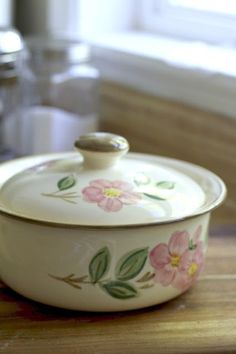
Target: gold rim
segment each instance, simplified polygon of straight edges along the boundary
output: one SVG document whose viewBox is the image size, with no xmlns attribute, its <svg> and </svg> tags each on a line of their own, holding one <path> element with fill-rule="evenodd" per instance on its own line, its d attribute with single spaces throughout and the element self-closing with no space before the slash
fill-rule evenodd
<svg viewBox="0 0 236 354">
<path fill-rule="evenodd" d="M 201 210 L 199 212 L 189 215 L 178 218 L 160 221 L 150 223 L 119 225 L 83 225 L 60 223 L 36 219 L 32 219 L 28 217 L 22 216 L 5 211 L 0 209 L 0 214 L 12 219 L 23 222 L 29 224 L 33 224 L 50 227 L 57 228 L 75 229 L 98 230 L 124 229 L 132 229 L 139 228 L 152 227 L 160 225 L 167 225 L 183 221 L 190 220 L 194 218 L 211 212 L 215 209 L 222 204 L 226 197 L 227 193 L 226 188 L 222 181 L 222 187 L 223 187 L 221 196 L 209 207 Z"/>
</svg>

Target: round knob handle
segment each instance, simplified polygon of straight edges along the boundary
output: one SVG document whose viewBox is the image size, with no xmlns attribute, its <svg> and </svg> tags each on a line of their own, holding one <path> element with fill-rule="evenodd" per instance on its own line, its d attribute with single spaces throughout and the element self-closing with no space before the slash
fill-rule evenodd
<svg viewBox="0 0 236 354">
<path fill-rule="evenodd" d="M 120 136 L 114 134 L 101 132 L 97 132 L 81 136 L 74 144 L 76 149 L 78 149 L 84 158 L 84 164 L 90 167 L 97 168 L 105 168 L 110 167 L 116 164 L 121 157 L 128 152 L 129 148 L 129 144 L 127 140 Z"/>
</svg>

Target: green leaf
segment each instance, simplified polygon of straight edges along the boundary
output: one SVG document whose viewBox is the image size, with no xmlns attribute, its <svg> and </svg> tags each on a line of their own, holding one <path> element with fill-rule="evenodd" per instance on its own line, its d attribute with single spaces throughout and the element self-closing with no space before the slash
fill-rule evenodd
<svg viewBox="0 0 236 354">
<path fill-rule="evenodd" d="M 144 274 L 141 278 L 136 281 L 138 282 L 146 282 L 154 278 L 155 274 L 155 273 L 148 272 Z"/>
<path fill-rule="evenodd" d="M 76 180 L 74 176 L 72 175 L 68 175 L 70 176 L 65 177 L 58 181 L 57 186 L 60 191 L 66 190 L 73 187 L 76 183 Z"/>
<path fill-rule="evenodd" d="M 137 290 L 134 287 L 127 283 L 119 281 L 112 281 L 105 284 L 102 284 L 101 287 L 110 295 L 115 298 L 120 299 L 128 299 L 136 297 L 138 294 Z"/>
<path fill-rule="evenodd" d="M 142 286 L 141 285 L 140 289 L 148 289 L 154 286 L 154 284 L 146 284 Z"/>
<path fill-rule="evenodd" d="M 89 265 L 89 272 L 92 283 L 97 283 L 105 274 L 108 270 L 110 263 L 110 253 L 107 247 L 103 247 L 105 248 L 100 249 L 98 253 L 93 257 Z"/>
<path fill-rule="evenodd" d="M 189 242 L 189 250 L 195 250 L 197 248 L 197 244 L 194 244 L 192 238 Z"/>
<path fill-rule="evenodd" d="M 124 255 L 119 261 L 116 268 L 116 278 L 124 281 L 129 280 L 133 278 L 138 275 L 143 268 L 145 264 L 147 258 L 148 252 L 148 248 L 142 248 L 144 249 L 140 249 L 132 251 Z"/>
<path fill-rule="evenodd" d="M 173 189 L 175 187 L 175 183 L 170 181 L 160 181 L 162 182 L 159 182 L 155 185 L 159 188 L 166 189 Z"/>
<path fill-rule="evenodd" d="M 144 195 L 155 200 L 157 200 L 162 201 L 167 199 L 165 198 L 159 197 L 159 196 L 147 193 L 143 193 Z"/>
</svg>

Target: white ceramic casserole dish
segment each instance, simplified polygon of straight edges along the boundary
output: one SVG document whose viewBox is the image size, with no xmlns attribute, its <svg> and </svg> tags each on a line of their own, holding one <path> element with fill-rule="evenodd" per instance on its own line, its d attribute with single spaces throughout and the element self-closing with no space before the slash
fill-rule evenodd
<svg viewBox="0 0 236 354">
<path fill-rule="evenodd" d="M 69 309 L 92 311 L 120 311 L 141 308 L 164 302 L 178 296 L 194 284 L 203 268 L 207 245 L 209 219 L 211 211 L 221 204 L 226 194 L 226 189 L 222 180 L 210 171 L 195 165 L 181 161 L 157 156 L 133 153 L 125 155 L 129 147 L 125 138 L 106 133 L 95 133 L 81 137 L 75 144 L 79 152 L 34 156 L 14 160 L 0 166 L 0 276 L 7 285 L 24 296 L 43 303 Z"/>
</svg>

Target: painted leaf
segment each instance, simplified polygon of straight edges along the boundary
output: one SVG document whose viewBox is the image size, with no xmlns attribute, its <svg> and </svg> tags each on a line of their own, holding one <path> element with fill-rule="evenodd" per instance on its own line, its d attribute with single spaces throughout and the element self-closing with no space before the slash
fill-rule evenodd
<svg viewBox="0 0 236 354">
<path fill-rule="evenodd" d="M 97 283 L 105 274 L 108 271 L 110 263 L 110 253 L 107 247 L 103 247 L 105 248 L 100 249 L 98 253 L 93 257 L 89 265 L 89 272 L 92 283 Z"/>
<path fill-rule="evenodd" d="M 153 194 L 145 193 L 144 194 L 144 195 L 155 200 L 160 200 L 158 201 L 162 200 L 165 200 L 167 198 L 163 198 Z"/>
<path fill-rule="evenodd" d="M 155 273 L 148 272 L 144 274 L 141 278 L 136 281 L 138 282 L 146 282 L 154 278 L 155 277 Z"/>
<path fill-rule="evenodd" d="M 146 284 L 142 286 L 141 285 L 140 289 L 148 289 L 154 286 L 154 284 Z"/>
<path fill-rule="evenodd" d="M 147 258 L 148 252 L 148 248 L 142 248 L 144 249 L 140 249 L 132 251 L 124 255 L 119 261 L 116 268 L 116 277 L 118 280 L 122 280 L 124 281 L 129 280 L 133 278 L 138 275 L 143 268 L 145 264 Z"/>
<path fill-rule="evenodd" d="M 72 175 L 68 175 L 70 176 L 65 177 L 58 181 L 57 186 L 60 191 L 66 190 L 73 187 L 76 183 L 76 180 L 74 176 Z"/>
<path fill-rule="evenodd" d="M 112 281 L 105 284 L 102 284 L 101 287 L 110 295 L 115 298 L 120 299 L 128 299 L 136 297 L 138 294 L 137 290 L 134 287 L 127 283 L 119 281 Z"/>
<path fill-rule="evenodd" d="M 166 189 L 173 189 L 175 187 L 175 183 L 170 181 L 160 181 L 162 182 L 159 182 L 155 185 L 159 188 Z"/>
<path fill-rule="evenodd" d="M 195 250 L 197 248 L 197 244 L 194 244 L 192 238 L 189 242 L 189 250 Z"/>
</svg>

